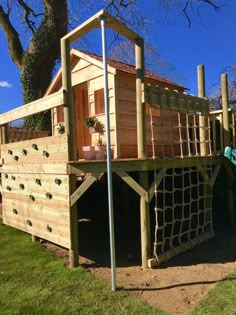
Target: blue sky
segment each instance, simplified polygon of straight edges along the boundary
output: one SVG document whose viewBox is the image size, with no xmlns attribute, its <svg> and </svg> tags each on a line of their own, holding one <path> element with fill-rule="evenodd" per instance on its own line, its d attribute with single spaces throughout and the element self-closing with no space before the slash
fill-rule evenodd
<svg viewBox="0 0 236 315">
<path fill-rule="evenodd" d="M 200 12 L 200 19 L 195 12 L 190 12 L 191 21 L 192 21 L 190 29 L 186 20 L 181 11 L 177 10 L 171 12 L 171 14 L 167 19 L 152 25 L 151 31 L 149 34 L 149 38 L 158 48 L 161 57 L 167 61 L 170 65 L 170 77 L 173 78 L 173 72 L 176 79 L 180 78 L 179 83 L 190 89 L 190 93 L 197 94 L 197 82 L 196 69 L 198 64 L 204 64 L 206 71 L 206 90 L 208 95 L 213 90 L 212 85 L 218 81 L 224 68 L 231 65 L 236 62 L 236 42 L 234 32 L 236 12 L 236 1 L 225 0 L 225 5 L 221 7 L 220 12 L 218 12 L 206 5 L 201 7 Z M 7 44 L 4 33 L 0 29 L 0 113 L 1 113 L 19 106 L 22 104 L 22 96 L 18 69 L 11 60 L 7 50 Z M 149 7 L 147 11 L 153 9 Z"/>
</svg>

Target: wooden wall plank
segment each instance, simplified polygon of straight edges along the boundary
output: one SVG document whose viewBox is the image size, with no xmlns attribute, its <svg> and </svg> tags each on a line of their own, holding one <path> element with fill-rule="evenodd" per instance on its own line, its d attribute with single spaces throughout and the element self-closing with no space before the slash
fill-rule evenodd
<svg viewBox="0 0 236 315">
<path fill-rule="evenodd" d="M 69 181 L 69 175 L 41 174 L 19 174 L 3 174 L 2 178 L 3 214 L 3 219 L 4 223 L 32 234 L 36 236 L 50 241 L 62 246 L 69 248 L 70 246 L 70 204 Z M 27 225 L 27 219 L 31 222 L 32 226 Z M 34 200 L 28 198 L 31 194 L 34 198 Z M 23 189 L 20 188 L 20 184 L 24 185 Z M 52 230 L 50 231 L 47 229 L 48 225 Z M 48 193 L 50 193 L 50 198 L 48 198 Z M 37 178 L 40 182 L 36 181 Z"/>
<path fill-rule="evenodd" d="M 1 146 L 2 153 L 2 157 L 4 160 L 4 165 L 9 164 L 16 164 L 39 163 L 46 164 L 51 162 L 56 163 L 59 161 L 67 161 L 68 157 L 68 144 L 67 137 L 63 135 L 47 137 L 29 140 L 13 143 L 6 144 Z M 38 146 L 35 150 L 34 145 Z M 24 154 L 23 150 L 27 150 Z M 18 156 L 18 160 L 14 159 Z"/>
</svg>

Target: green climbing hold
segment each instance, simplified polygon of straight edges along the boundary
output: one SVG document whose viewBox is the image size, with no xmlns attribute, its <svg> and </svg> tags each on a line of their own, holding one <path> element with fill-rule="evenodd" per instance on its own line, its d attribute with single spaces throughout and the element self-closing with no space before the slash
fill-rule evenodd
<svg viewBox="0 0 236 315">
<path fill-rule="evenodd" d="M 11 191 L 11 187 L 9 186 L 8 186 L 5 188 L 9 191 Z"/>
<path fill-rule="evenodd" d="M 52 194 L 49 192 L 46 193 L 46 198 L 48 199 L 52 199 L 53 195 L 52 197 Z"/>
<path fill-rule="evenodd" d="M 12 210 L 14 214 L 18 214 L 18 213 L 17 209 L 13 208 L 13 210 Z"/>
<path fill-rule="evenodd" d="M 16 177 L 12 175 L 11 178 L 12 180 L 16 180 Z"/>
<path fill-rule="evenodd" d="M 48 158 L 49 157 L 49 153 L 45 150 L 43 150 L 43 156 L 47 157 Z"/>
<path fill-rule="evenodd" d="M 8 150 L 8 154 L 11 155 L 13 154 L 13 151 L 12 150 Z"/>
<path fill-rule="evenodd" d="M 32 147 L 34 150 L 38 150 L 38 148 L 37 144 L 32 144 Z"/>
<path fill-rule="evenodd" d="M 48 232 L 52 232 L 52 228 L 48 225 L 47 226 L 47 230 Z"/>
<path fill-rule="evenodd" d="M 54 182 L 56 183 L 54 184 L 61 185 L 62 182 L 61 179 L 57 178 L 55 178 Z"/>
<path fill-rule="evenodd" d="M 33 201 L 35 201 L 35 197 L 33 195 L 29 195 L 29 199 Z"/>
<path fill-rule="evenodd" d="M 27 225 L 32 226 L 32 222 L 29 220 L 26 221 Z"/>
<path fill-rule="evenodd" d="M 25 187 L 24 184 L 20 183 L 19 186 L 20 189 L 23 190 L 24 190 Z"/>
<path fill-rule="evenodd" d="M 42 184 L 41 185 L 41 180 L 37 178 L 35 179 L 35 183 L 41 186 Z"/>
<path fill-rule="evenodd" d="M 27 154 L 27 150 L 26 149 L 22 149 L 22 153 L 25 157 Z"/>
</svg>

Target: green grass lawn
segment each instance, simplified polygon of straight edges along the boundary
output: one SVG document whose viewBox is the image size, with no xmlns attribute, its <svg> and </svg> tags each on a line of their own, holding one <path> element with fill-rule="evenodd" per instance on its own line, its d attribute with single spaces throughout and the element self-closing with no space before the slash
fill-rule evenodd
<svg viewBox="0 0 236 315">
<path fill-rule="evenodd" d="M 216 287 L 209 291 L 209 292 L 205 299 L 202 300 L 199 305 L 190 312 L 189 315 L 236 315 L 236 269 L 234 272 L 219 283 Z"/>
<path fill-rule="evenodd" d="M 115 293 L 111 292 L 111 286 L 89 273 L 81 267 L 74 270 L 70 270 L 65 267 L 63 261 L 46 250 L 37 243 L 32 243 L 30 236 L 22 232 L 3 225 L 0 219 L 0 315 L 32 315 L 37 314 L 42 315 L 46 314 L 55 315 L 79 314 L 94 315 L 123 315 L 127 314 L 144 315 L 162 315 L 166 314 L 145 304 L 141 301 L 131 297 L 121 291 Z M 191 315 L 236 315 L 236 271 L 222 281 L 213 289 L 209 293 L 201 303 L 188 314 Z"/>
<path fill-rule="evenodd" d="M 81 267 L 74 270 L 70 270 L 63 266 L 63 261 L 41 247 L 39 243 L 32 243 L 30 236 L 15 229 L 3 225 L 0 219 L 0 315 L 32 315 L 37 314 L 41 315 L 48 314 L 52 315 L 67 314 L 77 314 L 81 315 L 85 314 L 108 315 L 142 314 L 149 315 L 164 315 L 165 313 L 151 307 L 139 300 L 131 297 L 125 293 L 120 291 L 115 293 L 111 291 L 111 286 L 97 278 L 82 268 Z"/>
</svg>

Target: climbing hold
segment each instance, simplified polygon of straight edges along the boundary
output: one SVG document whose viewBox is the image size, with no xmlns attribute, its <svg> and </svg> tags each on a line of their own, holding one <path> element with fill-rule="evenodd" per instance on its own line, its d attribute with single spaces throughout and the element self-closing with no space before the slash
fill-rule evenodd
<svg viewBox="0 0 236 315">
<path fill-rule="evenodd" d="M 20 183 L 19 186 L 20 189 L 23 190 L 24 190 L 25 186 L 24 188 L 24 184 Z"/>
<path fill-rule="evenodd" d="M 48 199 L 52 199 L 52 197 L 53 197 L 51 193 L 47 192 L 46 195 L 47 200 Z"/>
<path fill-rule="evenodd" d="M 42 184 L 41 185 L 41 180 L 37 178 L 35 179 L 35 183 L 41 186 Z"/>
<path fill-rule="evenodd" d="M 13 180 L 17 179 L 16 178 L 16 177 L 12 175 L 11 178 Z"/>
<path fill-rule="evenodd" d="M 17 209 L 13 208 L 12 210 L 14 214 L 18 214 L 18 213 Z"/>
<path fill-rule="evenodd" d="M 5 178 L 8 178 L 8 174 L 4 174 Z"/>
<path fill-rule="evenodd" d="M 47 157 L 48 158 L 49 157 L 49 153 L 45 150 L 43 150 L 43 156 Z"/>
<path fill-rule="evenodd" d="M 47 230 L 48 232 L 52 232 L 52 228 L 48 225 L 47 226 Z"/>
<path fill-rule="evenodd" d="M 33 201 L 35 201 L 35 197 L 33 195 L 29 195 L 29 199 Z"/>
<path fill-rule="evenodd" d="M 32 226 L 32 222 L 29 220 L 26 221 L 27 225 Z"/>
<path fill-rule="evenodd" d="M 18 156 L 14 156 L 14 160 L 17 161 L 19 160 L 19 157 Z"/>
<path fill-rule="evenodd" d="M 25 157 L 27 154 L 27 150 L 26 149 L 22 149 L 22 153 Z"/>
<path fill-rule="evenodd" d="M 13 154 L 13 151 L 12 150 L 8 150 L 8 154 L 11 155 Z"/>
<path fill-rule="evenodd" d="M 8 186 L 5 188 L 9 191 L 11 191 L 11 187 L 9 186 Z"/>
<path fill-rule="evenodd" d="M 55 178 L 54 182 L 56 183 L 54 184 L 61 185 L 62 182 L 61 179 L 57 178 Z"/>
<path fill-rule="evenodd" d="M 32 148 L 36 150 L 38 150 L 38 148 L 37 144 L 32 144 Z"/>
</svg>

